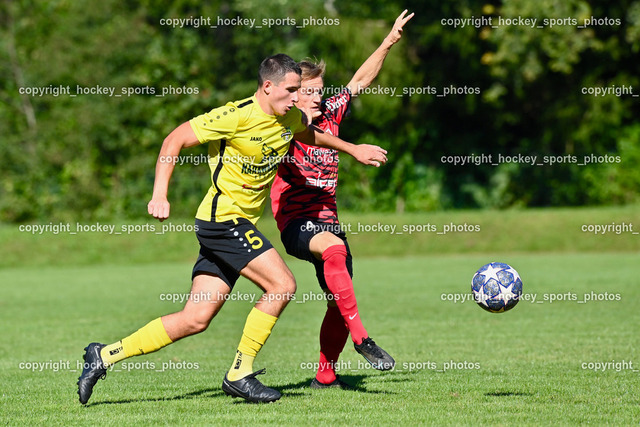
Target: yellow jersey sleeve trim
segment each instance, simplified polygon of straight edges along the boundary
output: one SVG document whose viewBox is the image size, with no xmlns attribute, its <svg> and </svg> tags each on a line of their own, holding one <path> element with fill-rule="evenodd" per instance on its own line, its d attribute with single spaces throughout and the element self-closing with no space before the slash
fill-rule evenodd
<svg viewBox="0 0 640 427">
<path fill-rule="evenodd" d="M 240 120 L 240 115 L 237 108 L 232 102 L 227 105 L 213 109 L 209 112 L 196 117 L 190 120 L 191 127 L 201 143 L 219 140 L 223 139 L 228 140 L 234 136 L 238 128 Z"/>
</svg>

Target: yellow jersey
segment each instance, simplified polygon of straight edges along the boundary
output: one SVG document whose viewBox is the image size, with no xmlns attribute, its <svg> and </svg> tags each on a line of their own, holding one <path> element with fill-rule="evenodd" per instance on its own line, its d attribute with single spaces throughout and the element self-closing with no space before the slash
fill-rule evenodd
<svg viewBox="0 0 640 427">
<path fill-rule="evenodd" d="M 283 116 L 269 115 L 262 110 L 254 96 L 245 99 L 228 103 L 209 112 L 193 118 L 189 122 L 200 143 L 209 143 L 208 156 L 212 184 L 200 205 L 196 214 L 196 218 L 207 221 L 221 222 L 241 217 L 245 218 L 255 224 L 262 214 L 269 190 L 276 174 L 279 163 L 288 150 L 294 134 L 306 130 L 300 110 L 294 107 Z"/>
</svg>

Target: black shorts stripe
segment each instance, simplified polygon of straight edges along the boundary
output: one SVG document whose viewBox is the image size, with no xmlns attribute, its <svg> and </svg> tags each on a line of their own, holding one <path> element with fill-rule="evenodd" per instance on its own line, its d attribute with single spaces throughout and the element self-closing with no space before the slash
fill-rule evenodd
<svg viewBox="0 0 640 427">
<path fill-rule="evenodd" d="M 223 162 L 224 154 L 226 147 L 226 140 L 222 140 L 221 143 L 219 155 L 220 160 L 212 176 L 212 183 L 216 190 L 216 195 L 213 197 L 211 209 L 211 220 L 214 221 L 216 217 L 215 216 L 216 211 L 218 199 L 221 192 L 220 188 L 218 186 L 217 181 L 220 173 L 223 167 Z"/>
</svg>

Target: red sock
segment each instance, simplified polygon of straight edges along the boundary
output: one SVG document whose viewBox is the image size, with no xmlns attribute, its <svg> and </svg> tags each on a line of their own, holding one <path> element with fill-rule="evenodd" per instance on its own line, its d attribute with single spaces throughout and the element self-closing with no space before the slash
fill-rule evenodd
<svg viewBox="0 0 640 427">
<path fill-rule="evenodd" d="M 335 365 L 345 345 L 349 332 L 342 317 L 338 308 L 334 307 L 328 306 L 320 331 L 320 354 L 319 367 L 316 376 L 317 380 L 324 384 L 328 384 L 332 382 L 336 379 L 335 370 Z"/>
<path fill-rule="evenodd" d="M 324 272 L 325 280 L 330 291 L 334 294 L 336 303 L 344 320 L 346 323 L 354 343 L 359 344 L 368 336 L 359 316 L 357 304 L 352 281 L 346 266 L 346 259 L 347 253 L 345 245 L 335 245 L 326 249 L 323 253 L 322 258 L 324 262 Z"/>
</svg>

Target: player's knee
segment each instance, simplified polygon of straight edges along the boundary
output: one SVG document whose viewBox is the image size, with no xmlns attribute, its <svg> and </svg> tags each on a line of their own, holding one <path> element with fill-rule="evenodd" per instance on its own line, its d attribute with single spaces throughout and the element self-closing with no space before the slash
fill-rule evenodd
<svg viewBox="0 0 640 427">
<path fill-rule="evenodd" d="M 291 272 L 284 278 L 281 284 L 281 291 L 279 292 L 290 295 L 294 295 L 297 289 L 297 284 L 295 279 Z"/>
<path fill-rule="evenodd" d="M 272 294 L 287 295 L 285 294 L 293 295 L 295 292 L 297 287 L 295 278 L 289 269 L 285 267 L 276 273 L 273 274 L 266 280 L 257 284 L 267 293 Z"/>
<path fill-rule="evenodd" d="M 287 293 L 294 294 L 297 288 L 296 280 L 292 272 L 287 268 L 283 268 L 277 276 L 273 277 L 270 284 L 271 292 L 273 292 L 282 294 Z"/>
<path fill-rule="evenodd" d="M 339 237 L 334 234 L 330 233 L 326 233 L 326 237 L 324 241 L 325 246 L 325 250 L 330 247 L 333 246 L 339 245 L 340 246 L 345 246 L 344 241 Z"/>
<path fill-rule="evenodd" d="M 208 311 L 195 311 L 190 313 L 185 320 L 185 323 L 191 334 L 196 334 L 205 331 L 208 327 L 212 319 L 212 317 Z"/>
<path fill-rule="evenodd" d="M 324 252 L 329 248 L 336 245 L 345 246 L 343 240 L 334 234 L 326 231 L 318 234 L 314 236 L 311 240 L 309 244 L 309 249 L 318 259 L 322 259 Z"/>
<path fill-rule="evenodd" d="M 347 248 L 343 241 L 336 237 L 337 241 L 325 247 L 322 252 L 322 258 L 325 259 L 328 257 L 332 257 L 336 255 L 346 258 L 348 254 Z"/>
<path fill-rule="evenodd" d="M 203 332 L 208 328 L 209 322 L 202 319 L 193 319 L 191 325 L 191 329 L 194 334 Z"/>
</svg>

